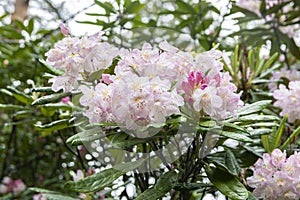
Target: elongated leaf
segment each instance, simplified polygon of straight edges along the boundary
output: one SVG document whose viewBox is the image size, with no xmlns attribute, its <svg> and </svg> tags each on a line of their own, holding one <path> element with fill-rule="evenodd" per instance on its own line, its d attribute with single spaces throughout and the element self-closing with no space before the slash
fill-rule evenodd
<svg viewBox="0 0 300 200">
<path fill-rule="evenodd" d="M 282 151 L 286 149 L 287 146 L 291 143 L 294 138 L 300 134 L 300 125 L 298 128 L 294 130 L 294 131 L 284 143 L 280 148 Z"/>
<path fill-rule="evenodd" d="M 231 173 L 237 176 L 238 176 L 239 172 L 240 174 L 241 169 L 233 153 L 229 150 L 227 150 L 225 154 L 225 164 Z"/>
<path fill-rule="evenodd" d="M 205 168 L 206 173 L 209 179 L 214 185 L 218 190 L 228 197 L 233 200 L 246 200 L 248 197 L 248 192 L 247 190 L 240 181 L 236 177 L 229 173 L 218 168 L 212 167 L 211 167 L 207 165 Z"/>
<path fill-rule="evenodd" d="M 268 59 L 266 63 L 262 62 L 261 63 L 258 68 L 257 70 L 256 68 L 256 75 L 254 76 L 257 76 L 270 67 L 272 63 L 273 64 L 275 62 L 279 55 L 279 53 L 277 52 L 271 56 L 272 57 Z"/>
<path fill-rule="evenodd" d="M 278 127 L 277 131 L 273 131 L 271 135 L 270 134 L 269 143 L 270 145 L 268 151 L 270 153 L 276 148 L 280 145 L 280 141 L 285 128 L 285 124 L 287 120 L 288 116 L 289 115 L 285 115 L 280 124 L 279 129 Z"/>
<path fill-rule="evenodd" d="M 161 176 L 158 181 L 156 185 L 153 187 L 148 189 L 138 196 L 135 200 L 150 200 L 159 199 L 165 196 L 165 194 L 171 190 L 174 187 L 176 182 L 177 182 L 177 178 L 178 174 L 174 171 L 169 171 Z"/>
<path fill-rule="evenodd" d="M 33 32 L 34 28 L 34 18 L 31 18 L 29 21 L 27 26 L 26 29 L 29 34 L 30 36 L 32 32 Z"/>
<path fill-rule="evenodd" d="M 144 6 L 144 4 L 142 4 L 138 1 L 134 1 L 130 3 L 128 3 L 130 4 L 126 6 L 125 9 L 124 13 L 136 13 L 140 11 Z"/>
<path fill-rule="evenodd" d="M 39 59 L 39 62 L 44 66 L 53 74 L 57 76 L 59 76 L 63 75 L 64 72 L 59 70 L 57 70 L 50 66 L 45 60 L 41 59 Z"/>
<path fill-rule="evenodd" d="M 23 92 L 22 92 L 11 86 L 7 86 L 7 87 L 12 93 L 15 98 L 21 102 L 25 104 L 31 104 L 33 102 L 33 98 L 32 97 L 28 95 Z"/>
<path fill-rule="evenodd" d="M 32 187 L 27 189 L 29 189 L 29 190 L 34 192 L 41 193 L 43 196 L 44 197 L 48 199 L 49 200 L 75 200 L 78 198 L 74 198 L 58 192 L 56 191 L 49 190 L 41 188 Z"/>
<path fill-rule="evenodd" d="M 104 2 L 104 3 L 98 0 L 95 0 L 95 3 L 101 7 L 105 10 L 106 14 L 115 13 L 117 12 L 115 11 L 114 8 L 111 3 L 107 2 Z"/>
<path fill-rule="evenodd" d="M 232 123 L 225 123 L 223 124 L 223 128 L 222 130 L 229 132 L 233 132 L 238 131 L 246 133 L 249 133 L 246 129 L 242 127 Z"/>
<path fill-rule="evenodd" d="M 221 134 L 222 136 L 232 139 L 243 142 L 253 142 L 253 140 L 247 136 L 246 137 L 245 133 L 233 132 L 222 131 Z"/>
<path fill-rule="evenodd" d="M 240 116 L 246 115 L 261 111 L 269 105 L 270 105 L 272 101 L 270 100 L 261 100 L 263 101 L 259 101 L 251 104 L 246 105 L 237 111 L 237 114 Z"/>
<path fill-rule="evenodd" d="M 78 198 L 75 198 L 60 194 L 52 194 L 47 193 L 43 194 L 43 196 L 44 197 L 48 200 L 78 200 Z"/>
<path fill-rule="evenodd" d="M 195 14 L 196 12 L 194 8 L 194 7 L 187 3 L 181 0 L 176 0 L 178 1 L 175 1 L 178 7 L 178 10 L 184 12 L 188 13 L 189 14 Z"/>
<path fill-rule="evenodd" d="M 100 138 L 102 136 L 99 134 L 98 133 L 102 131 L 100 128 L 95 128 L 93 129 L 87 130 L 76 134 L 67 139 L 66 143 L 70 143 L 70 144 L 75 146 L 83 144 L 84 142 L 88 142 L 93 141 Z"/>
<path fill-rule="evenodd" d="M 0 104 L 0 110 L 25 110 L 26 109 L 27 111 L 28 108 L 22 106 L 10 104 Z"/>
<path fill-rule="evenodd" d="M 247 17 L 257 17 L 259 16 L 255 13 L 251 11 L 244 8 L 239 7 L 235 5 L 232 5 L 232 12 L 240 12 L 244 13 Z"/>
<path fill-rule="evenodd" d="M 242 116 L 238 118 L 238 121 L 242 122 L 246 121 L 250 122 L 254 121 L 252 122 L 263 121 L 278 121 L 279 119 L 278 117 L 270 115 L 264 115 L 252 114 L 250 115 Z"/>
<path fill-rule="evenodd" d="M 41 105 L 54 102 L 55 101 L 61 100 L 64 97 L 72 95 L 69 93 L 59 93 L 57 94 L 52 94 L 45 96 L 39 98 L 32 102 L 32 105 Z"/>
<path fill-rule="evenodd" d="M 37 130 L 50 131 L 54 131 L 63 129 L 74 126 L 74 124 L 72 123 L 70 123 L 70 119 L 64 119 L 60 120 L 54 121 L 48 124 L 38 125 L 40 124 L 35 124 L 35 126 Z"/>
<path fill-rule="evenodd" d="M 32 88 L 32 91 L 35 92 L 53 92 L 51 87 L 40 87 L 36 88 Z"/>
<path fill-rule="evenodd" d="M 249 131 L 251 136 L 262 135 L 266 135 L 267 134 L 272 133 L 272 129 L 266 128 L 259 128 L 261 129 L 256 129 Z"/>
<path fill-rule="evenodd" d="M 279 37 L 282 42 L 286 44 L 291 53 L 297 58 L 300 59 L 300 49 L 295 42 L 293 38 L 289 38 L 286 34 L 282 33 L 279 29 L 278 31 L 277 29 Z"/>
<path fill-rule="evenodd" d="M 66 188 L 72 190 L 79 192 L 83 192 L 86 193 L 98 191 L 103 189 L 108 186 L 110 186 L 112 182 L 124 174 L 137 168 L 142 164 L 143 164 L 144 160 L 138 160 L 138 161 L 127 163 L 122 164 L 118 165 L 113 168 L 108 169 L 84 178 L 76 182 L 72 181 L 67 182 L 65 185 Z"/>
</svg>

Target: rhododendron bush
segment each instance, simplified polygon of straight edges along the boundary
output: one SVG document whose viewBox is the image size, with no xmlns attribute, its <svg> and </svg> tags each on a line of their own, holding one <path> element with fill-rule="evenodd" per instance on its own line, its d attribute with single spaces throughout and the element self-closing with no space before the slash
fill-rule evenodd
<svg viewBox="0 0 300 200">
<path fill-rule="evenodd" d="M 31 61 L 27 58 L 22 62 L 37 62 L 41 71 L 38 77 L 24 81 L 12 80 L 12 84 L 0 90 L 4 97 L 0 104 L 0 116 L 8 121 L 3 126 L 4 137 L 0 135 L 1 146 L 0 169 L 0 199 L 32 199 L 36 200 L 59 199 L 141 199 L 145 200 L 164 199 L 235 199 L 239 200 L 266 199 L 300 199 L 300 157 L 299 153 L 300 115 L 300 99 L 299 2 L 290 0 L 279 1 L 229 1 L 225 9 L 207 1 L 180 1 L 171 2 L 113 1 L 94 1 L 96 5 L 104 10 L 106 14 L 92 13 L 87 14 L 99 18 L 94 22 L 80 22 L 101 26 L 101 32 L 79 36 L 64 24 L 58 24 L 57 35 L 49 44 L 46 40 L 37 44 L 39 48 L 31 50 L 27 45 L 35 42 L 33 37 L 17 48 L 27 48 L 33 57 Z M 5 57 L 5 63 L 12 64 L 16 58 L 0 47 L 0 58 Z M 17 22 L 24 33 L 31 35 L 30 26 Z M 231 21 L 235 28 L 228 33 L 224 26 Z M 158 9 L 157 15 L 153 16 L 153 8 Z M 144 22 L 148 16 L 149 24 Z"/>
</svg>

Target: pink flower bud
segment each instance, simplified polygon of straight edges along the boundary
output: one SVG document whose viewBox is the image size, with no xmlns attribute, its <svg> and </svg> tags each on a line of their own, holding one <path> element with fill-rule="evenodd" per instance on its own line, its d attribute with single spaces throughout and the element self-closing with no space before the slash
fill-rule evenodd
<svg viewBox="0 0 300 200">
<path fill-rule="evenodd" d="M 69 29 L 65 24 L 61 23 L 59 25 L 61 33 L 66 36 L 69 35 L 70 35 L 70 30 Z"/>
<path fill-rule="evenodd" d="M 68 96 L 61 99 L 62 104 L 63 103 L 67 103 L 70 102 L 70 97 Z"/>
</svg>

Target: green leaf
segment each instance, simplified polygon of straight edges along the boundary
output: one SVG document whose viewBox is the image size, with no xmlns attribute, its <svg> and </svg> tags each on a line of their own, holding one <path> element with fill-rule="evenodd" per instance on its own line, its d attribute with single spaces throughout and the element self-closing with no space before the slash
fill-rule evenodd
<svg viewBox="0 0 300 200">
<path fill-rule="evenodd" d="M 75 198 L 60 194 L 52 194 L 47 193 L 43 194 L 43 196 L 44 197 L 48 200 L 78 200 L 78 198 Z"/>
<path fill-rule="evenodd" d="M 264 100 L 260 101 L 250 104 L 244 106 L 237 111 L 237 115 L 241 116 L 250 114 L 255 113 L 261 111 L 265 108 L 270 105 L 272 101 L 270 100 Z"/>
<path fill-rule="evenodd" d="M 287 120 L 288 116 L 289 115 L 285 115 L 282 120 L 278 129 L 277 130 L 277 131 L 274 130 L 270 136 L 269 141 L 269 145 L 270 143 L 269 149 L 265 149 L 270 153 L 276 148 L 280 145 L 280 141 L 285 128 L 285 124 Z"/>
<path fill-rule="evenodd" d="M 281 147 L 280 145 L 280 148 L 282 151 L 285 150 L 288 145 L 292 142 L 294 138 L 300 134 L 300 125 L 298 128 L 294 130 L 294 131 L 288 138 L 284 143 Z"/>
<path fill-rule="evenodd" d="M 69 122 L 72 120 L 68 119 L 62 119 L 60 120 L 54 121 L 50 123 L 41 125 L 37 124 L 35 124 L 36 129 L 38 130 L 49 131 L 49 132 L 63 129 L 74 126 L 74 124 Z"/>
<path fill-rule="evenodd" d="M 248 199 L 246 200 L 258 200 L 249 190 L 248 193 Z"/>
<path fill-rule="evenodd" d="M 161 175 L 154 187 L 150 188 L 146 190 L 136 198 L 134 199 L 137 200 L 150 200 L 159 199 L 165 196 L 165 194 L 171 190 L 175 185 L 176 181 L 177 183 L 178 174 L 174 171 L 170 171 L 166 173 L 162 175 Z"/>
<path fill-rule="evenodd" d="M 41 59 L 39 59 L 39 62 L 44 66 L 53 74 L 57 76 L 60 76 L 64 74 L 64 72 L 59 70 L 57 70 L 50 66 L 45 60 Z"/>
<path fill-rule="evenodd" d="M 250 114 L 252 115 L 247 115 L 239 117 L 238 120 L 239 122 L 243 122 L 245 121 L 250 122 L 255 121 L 253 122 L 261 121 L 259 122 L 264 121 L 277 121 L 280 119 L 276 116 L 270 115 L 266 115 Z"/>
<path fill-rule="evenodd" d="M 22 30 L 26 30 L 26 28 L 23 22 L 18 20 L 15 20 L 14 22 L 18 27 L 18 28 Z"/>
<path fill-rule="evenodd" d="M 125 8 L 124 14 L 125 13 L 129 14 L 132 13 L 138 13 L 144 6 L 144 4 L 142 4 L 138 1 L 133 1 L 135 2 L 130 2 Z"/>
<path fill-rule="evenodd" d="M 227 150 L 225 154 L 225 164 L 231 173 L 237 176 L 238 176 L 241 170 L 241 169 L 233 153 L 229 150 Z"/>
<path fill-rule="evenodd" d="M 101 190 L 108 186 L 110 186 L 114 180 L 115 180 L 124 174 L 135 169 L 141 165 L 142 165 L 145 160 L 136 160 L 138 161 L 127 163 L 121 164 L 114 166 L 114 168 L 107 169 L 98 173 L 92 175 L 80 180 L 76 182 L 72 181 L 70 181 L 65 184 L 65 188 L 79 192 L 87 193 Z"/>
<path fill-rule="evenodd" d="M 83 144 L 84 142 L 88 142 L 93 141 L 100 138 L 101 136 L 102 135 L 98 133 L 102 131 L 101 130 L 100 128 L 95 128 L 93 129 L 88 130 L 81 132 L 80 132 L 74 135 L 67 139 L 66 143 L 70 143 L 70 144 L 75 146 Z"/>
<path fill-rule="evenodd" d="M 49 200 L 77 200 L 77 198 L 74 198 L 58 192 L 54 191 L 41 188 L 31 187 L 29 188 L 28 189 L 28 190 L 38 193 L 44 194 L 43 195 L 43 197 L 47 198 Z"/>
<path fill-rule="evenodd" d="M 102 70 L 98 70 L 88 75 L 87 80 L 88 82 L 92 82 L 96 80 L 100 80 L 102 77 L 103 72 L 104 74 L 105 69 L 100 69 Z"/>
<path fill-rule="evenodd" d="M 185 2 L 181 0 L 176 0 L 175 3 L 177 4 L 178 8 L 178 10 L 184 12 L 188 14 L 196 14 L 196 11 L 193 6 L 192 6 L 188 3 Z"/>
<path fill-rule="evenodd" d="M 263 72 L 271 66 L 277 59 L 279 55 L 279 53 L 277 52 L 271 56 L 266 63 L 262 62 L 262 63 L 255 72 L 256 72 L 256 75 L 254 76 L 257 76 Z"/>
<path fill-rule="evenodd" d="M 116 11 L 114 9 L 113 5 L 111 3 L 107 2 L 102 3 L 101 1 L 95 0 L 95 3 L 104 9 L 106 13 L 107 14 L 109 15 L 111 13 L 116 13 Z"/>
<path fill-rule="evenodd" d="M 264 16 L 269 15 L 273 13 L 278 13 L 279 10 L 286 5 L 290 3 L 289 1 L 285 2 L 282 2 L 278 4 L 276 4 L 272 7 L 267 9 L 264 14 L 266 15 Z"/>
<path fill-rule="evenodd" d="M 221 133 L 221 137 L 222 136 L 232 139 L 243 142 L 253 142 L 253 140 L 247 136 L 246 137 L 245 133 L 232 132 L 222 131 Z"/>
<path fill-rule="evenodd" d="M 211 167 L 207 165 L 205 168 L 206 173 L 209 179 L 214 185 L 218 190 L 228 197 L 233 200 L 246 200 L 248 197 L 248 192 L 247 190 L 239 180 L 233 175 L 221 169 L 213 167 Z"/>
<path fill-rule="evenodd" d="M 12 93 L 15 98 L 21 102 L 25 104 L 31 104 L 33 102 L 33 98 L 32 97 L 28 95 L 23 92 L 22 92 L 11 86 L 7 86 L 7 90 L 8 88 Z"/>
<path fill-rule="evenodd" d="M 229 123 L 225 122 L 223 125 L 223 131 L 234 132 L 234 131 L 238 131 L 243 132 L 249 134 L 249 132 L 244 128 L 235 124 L 231 123 Z"/>
<path fill-rule="evenodd" d="M 232 7 L 231 11 L 234 12 L 241 12 L 247 16 L 248 17 L 257 17 L 259 16 L 255 13 L 251 11 L 244 8 L 239 7 L 235 5 L 232 5 Z"/>
<path fill-rule="evenodd" d="M 10 104 L 0 104 L 0 110 L 27 110 L 28 108 L 22 106 Z"/>
<path fill-rule="evenodd" d="M 268 134 L 272 133 L 272 129 L 264 128 L 259 128 L 261 129 L 256 129 L 249 131 L 251 136 L 265 135 Z"/>
<path fill-rule="evenodd" d="M 288 48 L 291 52 L 296 58 L 300 59 L 300 50 L 298 46 L 296 44 L 294 40 L 295 39 L 289 38 L 286 34 L 282 33 L 279 29 L 278 31 L 277 29 L 279 37 L 282 42 L 286 44 Z M 274 45 L 273 43 L 272 47 Z"/>
<path fill-rule="evenodd" d="M 32 105 L 41 105 L 49 103 L 52 103 L 54 101 L 59 101 L 64 97 L 72 95 L 69 93 L 59 93 L 57 94 L 52 94 L 41 97 L 32 102 Z"/>
<path fill-rule="evenodd" d="M 32 91 L 35 92 L 53 92 L 52 88 L 50 87 L 39 87 L 37 88 L 32 88 Z"/>
<path fill-rule="evenodd" d="M 26 29 L 29 34 L 30 36 L 31 34 L 34 29 L 34 20 L 32 17 L 29 21 Z"/>
</svg>

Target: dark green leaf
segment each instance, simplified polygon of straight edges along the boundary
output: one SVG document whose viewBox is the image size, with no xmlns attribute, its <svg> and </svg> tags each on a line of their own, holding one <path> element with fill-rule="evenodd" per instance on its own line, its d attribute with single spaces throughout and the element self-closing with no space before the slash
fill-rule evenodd
<svg viewBox="0 0 300 200">
<path fill-rule="evenodd" d="M 135 200 L 150 200 L 159 199 L 165 196 L 165 194 L 171 190 L 174 186 L 177 181 L 178 175 L 175 171 L 170 171 L 166 173 L 162 175 L 161 175 L 156 184 L 154 187 L 148 189 L 138 196 Z"/>
<path fill-rule="evenodd" d="M 93 192 L 101 190 L 110 185 L 115 180 L 124 174 L 135 169 L 141 165 L 144 161 L 145 160 L 139 160 L 134 162 L 121 164 L 116 166 L 114 166 L 114 168 L 107 169 L 98 173 L 92 175 L 80 180 L 76 182 L 70 181 L 65 184 L 66 189 L 74 190 L 74 191 L 86 193 Z"/>
<path fill-rule="evenodd" d="M 244 8 L 239 7 L 235 5 L 232 5 L 232 7 L 231 11 L 234 12 L 241 12 L 247 16 L 248 17 L 257 17 L 259 16 L 255 13 L 251 11 Z"/>
<path fill-rule="evenodd" d="M 70 96 L 70 93 L 59 93 L 57 94 L 52 94 L 45 96 L 39 98 L 32 102 L 32 105 L 41 105 L 54 102 L 56 101 L 60 101 L 63 97 Z"/>
<path fill-rule="evenodd" d="M 279 29 L 278 31 L 277 29 L 279 37 L 282 42 L 286 44 L 288 48 L 291 52 L 296 58 L 300 59 L 300 50 L 298 46 L 296 44 L 294 40 L 295 39 L 289 38 L 286 34 L 282 33 Z M 273 43 L 272 47 L 274 45 Z"/>
<path fill-rule="evenodd" d="M 48 124 L 38 125 L 40 124 L 35 124 L 36 129 L 38 130 L 49 131 L 49 132 L 63 129 L 74 126 L 74 124 L 72 123 L 70 123 L 70 119 L 63 119 L 55 121 L 54 121 Z"/>
<path fill-rule="evenodd" d="M 225 164 L 227 167 L 229 171 L 230 172 L 235 175 L 238 176 L 241 170 L 241 169 L 233 153 L 229 150 L 228 149 L 225 153 Z"/>
<path fill-rule="evenodd" d="M 26 29 L 29 34 L 30 36 L 31 34 L 34 29 L 34 20 L 35 19 L 31 18 L 28 23 L 28 25 Z"/>
<path fill-rule="evenodd" d="M 217 168 L 211 167 L 207 165 L 205 168 L 206 173 L 209 179 L 214 185 L 217 189 L 225 195 L 233 200 L 246 200 L 248 197 L 248 192 L 247 190 L 240 181 L 236 177 L 229 173 L 221 169 Z"/>
<path fill-rule="evenodd" d="M 22 106 L 10 104 L 0 104 L 0 110 L 25 110 L 26 109 L 27 111 L 28 108 Z"/>
</svg>

